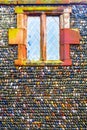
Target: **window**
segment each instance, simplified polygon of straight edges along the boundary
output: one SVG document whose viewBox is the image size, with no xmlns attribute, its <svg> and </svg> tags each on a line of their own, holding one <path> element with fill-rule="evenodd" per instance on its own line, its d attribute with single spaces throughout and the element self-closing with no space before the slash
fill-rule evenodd
<svg viewBox="0 0 87 130">
<path fill-rule="evenodd" d="M 70 45 L 73 44 L 79 44 L 80 42 L 80 34 L 78 29 L 71 29 L 70 26 L 70 19 L 71 7 L 57 6 L 26 6 L 24 7 L 16 7 L 15 9 L 15 13 L 17 13 L 17 28 L 15 28 L 9 29 L 9 44 L 18 44 L 18 58 L 19 59 L 15 60 L 15 65 L 59 65 L 59 64 L 64 65 L 72 65 L 72 61 L 70 55 Z"/>
<path fill-rule="evenodd" d="M 47 20 L 47 27 L 46 25 L 47 31 L 47 60 L 59 60 L 60 58 L 59 40 L 60 35 L 59 32 L 59 17 L 57 16 L 48 16 L 46 22 Z"/>
<path fill-rule="evenodd" d="M 27 22 L 28 20 L 27 25 L 27 59 L 31 61 L 36 60 L 34 61 L 40 60 L 40 17 L 36 16 L 29 16 Z"/>
<path fill-rule="evenodd" d="M 42 13 L 41 12 L 40 16 L 28 16 L 27 25 L 27 45 L 28 43 L 27 50 L 27 54 L 28 60 L 32 61 L 36 61 L 40 60 L 44 61 L 53 60 L 59 60 L 59 17 L 57 16 L 46 16 L 45 13 L 43 17 L 42 15 L 44 14 Z M 44 56 L 43 54 L 44 52 Z"/>
</svg>

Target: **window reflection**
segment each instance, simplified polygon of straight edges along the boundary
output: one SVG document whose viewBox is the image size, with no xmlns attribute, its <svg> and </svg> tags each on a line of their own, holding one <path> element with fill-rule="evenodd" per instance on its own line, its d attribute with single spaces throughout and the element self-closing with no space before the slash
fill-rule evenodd
<svg viewBox="0 0 87 130">
<path fill-rule="evenodd" d="M 47 19 L 47 23 L 46 21 L 47 27 L 47 60 L 58 60 L 60 58 L 59 55 L 59 17 L 55 16 L 48 16 Z"/>
<path fill-rule="evenodd" d="M 40 17 L 36 16 L 30 16 L 28 17 L 27 30 L 27 45 L 28 43 L 27 50 L 27 54 L 28 60 L 39 60 L 40 58 Z"/>
</svg>

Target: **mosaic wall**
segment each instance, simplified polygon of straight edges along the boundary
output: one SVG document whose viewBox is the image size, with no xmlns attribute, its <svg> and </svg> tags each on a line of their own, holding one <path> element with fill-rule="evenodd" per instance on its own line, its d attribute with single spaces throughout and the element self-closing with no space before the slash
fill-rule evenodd
<svg viewBox="0 0 87 130">
<path fill-rule="evenodd" d="M 14 13 L 14 6 L 6 6 L 2 5 L 4 6 L 0 6 L 0 130 L 86 130 L 87 126 L 87 5 L 72 5 L 73 10 L 71 16 L 71 28 L 79 28 L 82 38 L 79 45 L 71 45 L 71 50 L 70 54 L 73 61 L 73 65 L 66 67 L 67 66 L 50 67 L 44 66 L 46 67 L 18 67 L 14 66 L 14 60 L 17 59 L 17 46 L 8 45 L 8 28 L 16 27 L 16 16 Z"/>
</svg>

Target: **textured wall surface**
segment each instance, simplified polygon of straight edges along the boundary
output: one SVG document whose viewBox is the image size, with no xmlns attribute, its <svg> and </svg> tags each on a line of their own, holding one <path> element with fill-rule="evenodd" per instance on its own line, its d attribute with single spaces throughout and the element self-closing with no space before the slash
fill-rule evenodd
<svg viewBox="0 0 87 130">
<path fill-rule="evenodd" d="M 79 28 L 82 39 L 80 42 L 80 45 L 71 45 L 71 50 L 70 54 L 73 61 L 73 66 L 64 67 L 60 66 L 56 67 L 19 67 L 14 66 L 14 60 L 17 59 L 17 46 L 8 45 L 8 29 L 12 27 L 16 27 L 16 15 L 14 12 L 14 6 L 10 6 L 2 5 L 0 7 L 0 130 L 86 130 L 87 126 L 87 70 L 87 5 L 72 5 L 71 24 L 71 28 Z"/>
</svg>

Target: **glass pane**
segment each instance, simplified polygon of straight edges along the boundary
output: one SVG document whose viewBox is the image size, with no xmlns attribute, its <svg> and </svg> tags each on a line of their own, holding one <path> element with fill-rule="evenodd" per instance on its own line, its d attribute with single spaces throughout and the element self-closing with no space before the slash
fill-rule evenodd
<svg viewBox="0 0 87 130">
<path fill-rule="evenodd" d="M 27 45 L 28 43 L 27 50 L 27 58 L 30 60 L 39 60 L 40 58 L 40 17 L 36 16 L 34 17 L 30 16 L 29 18 L 28 16 L 27 30 Z"/>
<path fill-rule="evenodd" d="M 59 58 L 59 17 L 55 16 L 48 16 L 47 19 L 47 60 L 58 60 Z"/>
</svg>

